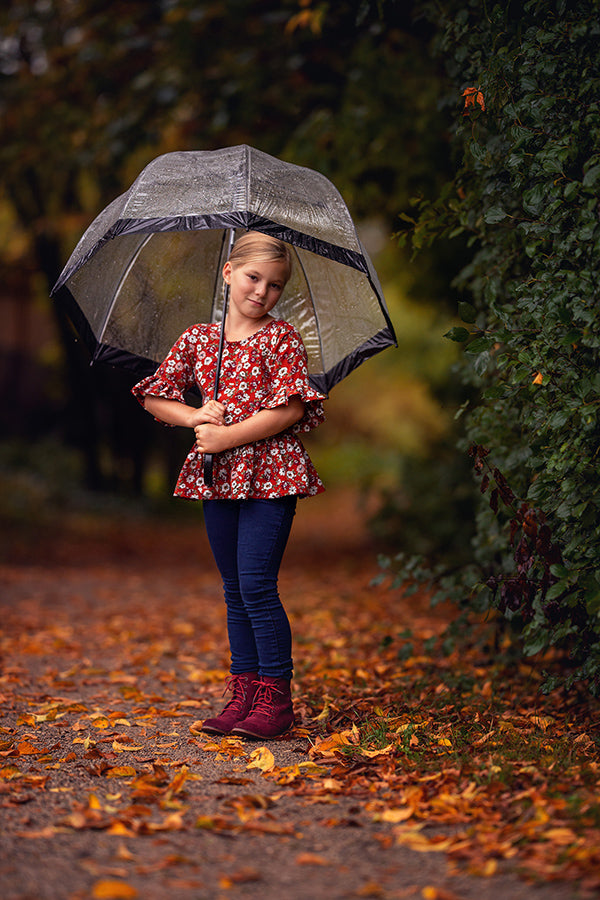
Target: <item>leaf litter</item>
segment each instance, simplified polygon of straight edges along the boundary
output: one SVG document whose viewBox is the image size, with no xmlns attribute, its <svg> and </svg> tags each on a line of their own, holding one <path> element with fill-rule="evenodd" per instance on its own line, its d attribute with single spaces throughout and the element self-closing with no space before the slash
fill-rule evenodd
<svg viewBox="0 0 600 900">
<path fill-rule="evenodd" d="M 147 526 L 138 526 L 141 548 L 123 563 L 109 543 L 78 547 L 75 534 L 54 535 L 48 559 L 25 560 L 2 566 L 3 612 L 0 741 L 0 804 L 3 814 L 3 896 L 9 900 L 37 892 L 39 897 L 158 897 L 167 888 L 182 897 L 252 896 L 349 896 L 461 898 L 497 896 L 498 885 L 510 885 L 504 895 L 527 897 L 531 885 L 542 898 L 594 897 L 600 889 L 599 706 L 583 694 L 541 695 L 542 663 L 512 659 L 494 645 L 493 624 L 475 626 L 449 647 L 445 630 L 453 612 L 417 593 L 408 597 L 382 584 L 374 586 L 375 554 L 360 531 L 333 529 L 326 514 L 319 534 L 311 517 L 291 544 L 280 582 L 295 636 L 297 726 L 288 739 L 265 744 L 203 734 L 200 723 L 220 706 L 227 669 L 224 612 L 208 550 L 188 524 L 173 528 L 171 543 L 160 543 Z M 43 888 L 26 873 L 32 851 L 40 858 L 62 860 L 72 875 L 68 894 L 49 861 Z"/>
</svg>

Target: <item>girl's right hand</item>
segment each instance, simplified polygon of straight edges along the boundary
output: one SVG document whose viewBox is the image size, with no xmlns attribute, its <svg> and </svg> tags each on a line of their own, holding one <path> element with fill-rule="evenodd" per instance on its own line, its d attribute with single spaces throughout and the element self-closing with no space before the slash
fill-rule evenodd
<svg viewBox="0 0 600 900">
<path fill-rule="evenodd" d="M 202 424 L 225 425 L 225 418 L 226 410 L 224 405 L 218 401 L 214 400 L 210 400 L 196 410 L 192 418 L 191 427 Z"/>
</svg>

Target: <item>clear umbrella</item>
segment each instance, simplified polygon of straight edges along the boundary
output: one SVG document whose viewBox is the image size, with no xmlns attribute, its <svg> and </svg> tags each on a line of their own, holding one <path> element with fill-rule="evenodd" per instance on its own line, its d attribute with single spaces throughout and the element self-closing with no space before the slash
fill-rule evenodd
<svg viewBox="0 0 600 900">
<path fill-rule="evenodd" d="M 80 240 L 51 293 L 63 305 L 90 350 L 93 359 L 131 368 L 141 377 L 153 373 L 181 333 L 193 323 L 223 321 L 226 300 L 221 273 L 232 238 L 243 230 L 258 230 L 290 243 L 294 259 L 293 275 L 273 313 L 297 327 L 307 348 L 311 384 L 324 394 L 367 358 L 396 343 L 380 284 L 342 197 L 332 183 L 319 172 L 282 161 L 246 145 L 211 151 L 183 151 L 164 154 L 147 165 L 129 189 L 107 206 L 95 219 Z"/>
</svg>

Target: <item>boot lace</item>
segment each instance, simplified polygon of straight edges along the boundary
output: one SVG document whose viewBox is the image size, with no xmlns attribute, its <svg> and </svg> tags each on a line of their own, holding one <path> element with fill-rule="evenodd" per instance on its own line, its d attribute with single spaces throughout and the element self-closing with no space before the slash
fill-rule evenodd
<svg viewBox="0 0 600 900">
<path fill-rule="evenodd" d="M 242 676 L 236 675 L 230 675 L 227 679 L 225 684 L 224 693 L 231 692 L 233 696 L 225 706 L 223 710 L 235 710 L 237 713 L 241 711 L 246 700 L 249 683 Z"/>
<path fill-rule="evenodd" d="M 272 684 L 266 684 L 261 682 L 255 695 L 252 708 L 252 714 L 257 713 L 270 717 L 275 714 L 275 705 L 276 701 L 273 694 L 281 694 L 282 692 L 278 690 L 276 686 Z"/>
</svg>

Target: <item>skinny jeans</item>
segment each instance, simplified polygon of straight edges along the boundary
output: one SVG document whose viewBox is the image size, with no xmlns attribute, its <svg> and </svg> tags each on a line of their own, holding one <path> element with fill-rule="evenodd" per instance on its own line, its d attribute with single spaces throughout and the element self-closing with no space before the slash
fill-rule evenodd
<svg viewBox="0 0 600 900">
<path fill-rule="evenodd" d="M 296 510 L 296 495 L 273 499 L 207 500 L 203 502 L 205 524 L 211 549 L 222 578 L 227 612 L 227 625 L 231 656 L 230 673 L 258 672 L 262 677 L 291 678 L 293 668 L 291 631 L 289 621 L 278 592 L 278 574 Z"/>
</svg>

